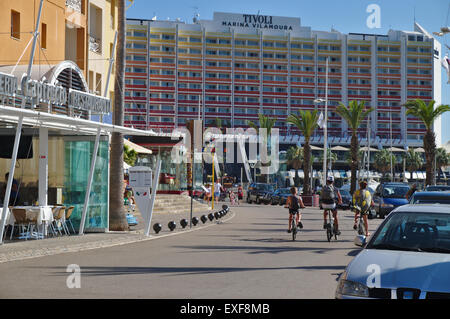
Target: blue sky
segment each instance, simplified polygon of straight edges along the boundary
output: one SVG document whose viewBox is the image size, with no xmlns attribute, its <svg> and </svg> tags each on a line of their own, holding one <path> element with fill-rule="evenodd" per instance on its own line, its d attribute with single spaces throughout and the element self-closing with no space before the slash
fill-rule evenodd
<svg viewBox="0 0 450 319">
<path fill-rule="evenodd" d="M 259 14 L 292 17 L 299 17 L 303 26 L 311 26 L 313 30 L 320 30 L 329 31 L 332 27 L 343 33 L 365 33 L 386 34 L 389 29 L 404 30 L 413 30 L 414 14 L 415 10 L 416 21 L 424 27 L 428 32 L 438 31 L 441 27 L 450 22 L 448 15 L 450 0 L 444 0 L 344 0 L 297 0 L 293 1 L 283 0 L 224 0 L 220 1 L 212 0 L 178 0 L 174 1 L 168 0 L 164 1 L 134 0 L 134 4 L 127 10 L 127 17 L 134 18 L 150 19 L 155 15 L 162 20 L 169 18 L 173 20 L 179 18 L 191 24 L 195 11 L 200 14 L 200 19 L 212 19 L 214 11 L 240 13 Z M 370 13 L 365 12 L 369 4 L 378 4 L 381 9 L 381 29 L 369 29 L 365 23 Z M 448 78 L 442 68 L 442 104 L 450 104 L 450 84 L 446 84 Z M 443 128 L 442 139 L 444 143 L 450 140 L 450 124 L 450 114 L 446 113 L 442 120 Z M 445 37 L 439 38 L 443 46 L 443 53 L 449 52 L 445 48 L 445 40 L 450 46 L 450 34 Z"/>
</svg>

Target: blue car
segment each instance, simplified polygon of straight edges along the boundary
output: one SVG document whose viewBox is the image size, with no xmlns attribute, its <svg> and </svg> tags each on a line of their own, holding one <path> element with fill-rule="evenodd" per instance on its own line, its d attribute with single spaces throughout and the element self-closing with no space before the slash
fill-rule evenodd
<svg viewBox="0 0 450 319">
<path fill-rule="evenodd" d="M 338 299 L 450 299 L 450 205 L 440 204 L 417 204 L 413 205 L 405 205 L 396 209 L 386 218 L 366 245 L 362 240 L 355 239 L 355 244 L 364 248 L 348 265 L 340 277 L 335 296 Z"/>
<path fill-rule="evenodd" d="M 379 185 L 378 186 L 373 195 L 374 209 L 377 215 L 381 218 L 383 218 L 389 214 L 393 210 L 398 207 L 409 203 L 406 198 L 406 194 L 410 188 L 407 183 L 384 183 Z"/>
</svg>

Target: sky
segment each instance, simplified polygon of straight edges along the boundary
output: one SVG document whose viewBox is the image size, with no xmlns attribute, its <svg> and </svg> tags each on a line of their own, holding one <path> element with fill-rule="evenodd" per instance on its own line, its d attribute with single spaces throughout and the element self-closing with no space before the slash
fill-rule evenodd
<svg viewBox="0 0 450 319">
<path fill-rule="evenodd" d="M 314 30 L 329 31 L 333 28 L 343 33 L 363 33 L 386 34 L 390 29 L 412 31 L 414 24 L 414 15 L 417 22 L 429 32 L 439 31 L 442 26 L 450 25 L 449 11 L 450 7 L 450 0 L 320 0 L 224 0 L 220 1 L 214 0 L 162 0 L 158 1 L 144 0 L 135 0 L 126 13 L 127 18 L 150 19 L 155 16 L 160 20 L 174 20 L 178 18 L 190 24 L 195 13 L 200 13 L 200 19 L 212 20 L 214 11 L 221 12 L 256 14 L 300 18 L 301 25 L 310 27 Z M 366 22 L 371 13 L 366 12 L 367 7 L 372 4 L 377 4 L 381 10 L 381 23 L 380 28 L 369 29 Z M 442 67 L 442 104 L 450 105 L 450 84 L 447 84 L 447 76 Z M 445 143 L 450 140 L 450 111 L 442 117 L 442 142 Z M 450 33 L 443 37 L 437 37 L 442 45 L 442 56 L 450 52 L 445 47 L 445 43 L 450 46 Z"/>
</svg>

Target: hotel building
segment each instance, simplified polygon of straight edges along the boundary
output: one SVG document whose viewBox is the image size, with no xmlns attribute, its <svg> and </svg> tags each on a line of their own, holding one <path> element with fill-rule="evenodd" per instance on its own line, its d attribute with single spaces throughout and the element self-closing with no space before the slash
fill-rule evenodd
<svg viewBox="0 0 450 319">
<path fill-rule="evenodd" d="M 438 106 L 441 102 L 440 43 L 416 22 L 413 31 L 390 30 L 387 35 L 316 31 L 300 24 L 300 18 L 239 14 L 215 12 L 212 20 L 195 20 L 191 25 L 181 21 L 168 21 L 127 19 L 126 91 L 125 126 L 167 132 L 176 127 L 184 126 L 189 119 L 203 118 L 206 127 L 214 126 L 219 117 L 223 126 L 247 128 L 247 120 L 258 121 L 258 113 L 277 119 L 276 125 L 282 136 L 280 143 L 294 144 L 303 140 L 296 128 L 287 123 L 286 118 L 300 109 L 324 109 L 324 103 L 315 104 L 313 100 L 325 97 L 326 77 L 326 59 L 329 58 L 328 94 L 328 136 L 331 145 L 349 145 L 351 135 L 346 123 L 334 110 L 340 101 L 347 105 L 352 100 L 362 101 L 375 109 L 369 121 L 360 126 L 361 143 L 367 138 L 369 122 L 372 145 L 382 147 L 392 144 L 398 147 L 421 146 L 425 128 L 418 119 L 406 115 L 403 105 L 406 101 L 419 98 L 428 101 L 434 99 Z M 322 129 L 317 129 L 312 143 L 323 143 Z M 441 125 L 439 120 L 434 126 L 439 146 Z"/>
</svg>

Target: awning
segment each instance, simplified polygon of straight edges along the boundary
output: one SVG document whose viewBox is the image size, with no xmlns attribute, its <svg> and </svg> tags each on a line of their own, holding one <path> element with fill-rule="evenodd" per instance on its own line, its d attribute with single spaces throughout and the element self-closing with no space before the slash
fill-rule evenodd
<svg viewBox="0 0 450 319">
<path fill-rule="evenodd" d="M 366 147 L 362 147 L 361 146 L 360 151 L 363 151 L 364 152 L 369 150 L 369 147 L 365 146 Z M 379 151 L 379 149 L 370 147 L 370 151 L 372 152 L 372 151 L 376 152 L 374 151 Z"/>
<path fill-rule="evenodd" d="M 126 139 L 124 139 L 124 145 L 128 146 L 129 148 L 134 150 L 139 154 L 152 154 L 152 151 L 146 148 L 132 142 Z"/>
<path fill-rule="evenodd" d="M 313 145 L 310 145 L 311 150 L 322 150 L 324 149 Z"/>
<path fill-rule="evenodd" d="M 406 152 L 406 150 L 404 149 L 393 147 L 388 148 L 386 149 L 392 152 Z"/>
<path fill-rule="evenodd" d="M 425 150 L 422 148 L 417 148 L 413 149 L 415 151 L 413 152 L 425 153 Z"/>
<path fill-rule="evenodd" d="M 334 151 L 348 151 L 351 149 L 347 148 L 346 148 L 342 146 L 335 146 L 333 147 L 329 150 Z"/>
<path fill-rule="evenodd" d="M 69 131 L 78 134 L 94 135 L 97 133 L 97 129 L 100 128 L 103 132 L 114 133 L 121 133 L 127 135 L 139 135 L 143 136 L 158 135 L 154 132 L 141 130 L 98 122 L 56 114 L 31 110 L 0 105 L 0 122 L 10 123 L 14 125 L 18 123 L 18 117 L 23 115 L 23 125 L 26 125 L 36 127 L 42 127 L 64 131 Z"/>
</svg>

